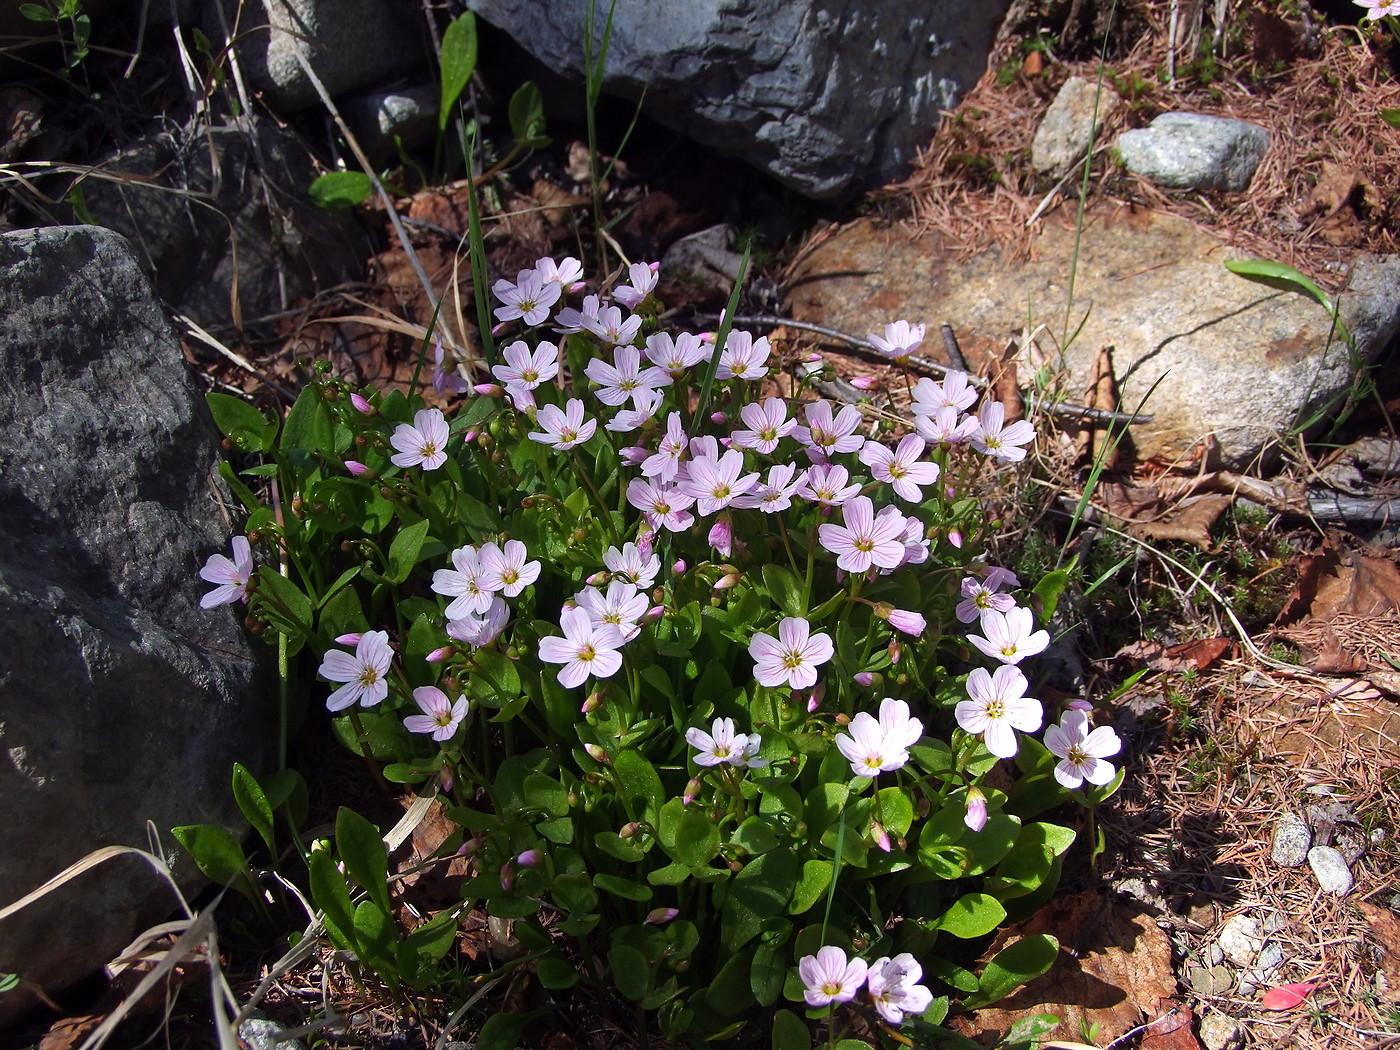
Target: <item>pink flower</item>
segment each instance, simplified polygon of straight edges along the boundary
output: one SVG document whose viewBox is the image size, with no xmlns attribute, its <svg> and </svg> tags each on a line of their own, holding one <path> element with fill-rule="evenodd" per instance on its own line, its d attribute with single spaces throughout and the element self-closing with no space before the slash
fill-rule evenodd
<svg viewBox="0 0 1400 1050">
<path fill-rule="evenodd" d="M 826 523 L 819 526 L 818 535 L 821 545 L 828 551 L 837 555 L 837 567 L 853 573 L 864 573 L 874 566 L 890 570 L 901 563 L 905 550 L 902 538 L 907 523 L 902 515 L 887 516 L 883 511 L 878 518 L 868 497 L 859 496 L 851 499 L 842 506 L 843 526 Z"/>
<path fill-rule="evenodd" d="M 444 691 L 432 686 L 414 688 L 413 697 L 423 714 L 409 716 L 403 719 L 404 726 L 409 732 L 431 734 L 434 741 L 443 742 L 452 738 L 467 714 L 469 702 L 465 696 L 461 696 L 454 702 L 449 700 Z"/>
<path fill-rule="evenodd" d="M 515 597 L 538 578 L 542 566 L 538 560 L 527 561 L 528 552 L 524 544 L 517 540 L 507 540 L 502 549 L 490 542 L 483 545 L 479 553 L 479 561 L 482 572 L 480 577 L 482 586 L 489 591 L 499 591 L 507 597 Z"/>
<path fill-rule="evenodd" d="M 799 975 L 804 985 L 804 999 L 810 1007 L 819 1007 L 834 1003 L 848 1002 L 853 999 L 866 979 L 867 964 L 857 957 L 848 961 L 844 951 L 836 946 L 828 945 L 819 949 L 815 956 L 805 956 L 799 962 Z"/>
<path fill-rule="evenodd" d="M 1003 613 L 993 609 L 982 610 L 980 626 L 984 636 L 971 635 L 968 640 L 988 657 L 1009 664 L 1018 664 L 1022 659 L 1040 653 L 1049 646 L 1049 635 L 1045 630 L 1033 631 L 1033 615 L 1028 608 L 1015 607 Z"/>
<path fill-rule="evenodd" d="M 923 341 L 926 329 L 924 325 L 912 325 L 906 320 L 899 320 L 885 326 L 883 338 L 873 333 L 868 333 L 867 340 L 884 356 L 891 359 L 898 359 L 909 355 Z"/>
<path fill-rule="evenodd" d="M 977 399 L 977 390 L 969 385 L 967 373 L 960 371 L 948 371 L 941 384 L 927 378 L 922 378 L 915 384 L 912 394 L 911 412 L 917 417 L 928 417 L 936 415 L 941 409 L 950 408 L 956 414 L 966 411 Z"/>
<path fill-rule="evenodd" d="M 442 338 L 438 336 L 435 343 L 434 366 L 432 374 L 432 385 L 437 394 L 443 394 L 449 390 L 455 393 L 465 393 L 470 387 L 467 381 L 459 376 L 448 372 L 443 363 L 444 351 L 444 346 Z"/>
<path fill-rule="evenodd" d="M 1026 449 L 1019 447 L 1034 440 L 1034 428 L 1027 420 L 1021 420 L 1009 425 L 1004 425 L 1005 406 L 998 402 L 991 402 L 983 405 L 979 415 L 980 426 L 978 432 L 968 439 L 975 449 L 994 458 L 1007 462 L 1016 462 L 1026 459 Z"/>
<path fill-rule="evenodd" d="M 330 711 L 339 711 L 358 702 L 362 707 L 370 707 L 383 701 L 388 695 L 387 675 L 393 656 L 386 631 L 365 632 L 359 639 L 354 656 L 338 650 L 327 651 L 317 674 L 329 681 L 347 683 L 328 696 L 327 707 Z"/>
<path fill-rule="evenodd" d="M 806 471 L 798 474 L 796 464 L 777 464 L 769 468 L 767 480 L 733 502 L 735 507 L 760 510 L 765 513 L 778 513 L 790 507 L 793 497 L 804 483 Z"/>
<path fill-rule="evenodd" d="M 779 622 L 777 639 L 762 633 L 753 635 L 748 652 L 755 662 L 755 677 L 762 686 L 786 685 L 793 689 L 806 689 L 816 684 L 817 674 L 816 667 L 830 660 L 834 652 L 832 641 L 826 633 L 810 634 L 810 626 L 806 620 L 789 616 Z"/>
<path fill-rule="evenodd" d="M 910 715 L 907 704 L 901 700 L 887 698 L 881 702 L 878 720 L 866 712 L 858 712 L 844 732 L 837 735 L 835 741 L 837 748 L 849 762 L 856 776 L 874 778 L 882 772 L 893 771 L 903 767 L 909 759 L 908 750 L 923 734 L 923 723 Z"/>
<path fill-rule="evenodd" d="M 748 403 L 740 408 L 740 417 L 747 429 L 735 430 L 730 437 L 735 448 L 750 449 L 766 454 L 773 454 L 781 439 L 793 431 L 797 425 L 796 420 L 788 420 L 786 402 L 780 398 L 769 397 L 758 404 Z"/>
<path fill-rule="evenodd" d="M 243 536 L 236 536 L 231 539 L 232 560 L 220 554 L 211 555 L 199 572 L 200 578 L 217 586 L 201 598 L 200 607 L 206 609 L 241 601 L 246 602 L 251 592 L 251 576 L 253 565 L 249 541 Z"/>
<path fill-rule="evenodd" d="M 860 492 L 860 484 L 850 483 L 850 473 L 844 466 L 825 464 L 818 464 L 809 468 L 797 493 L 803 497 L 830 506 L 841 506 Z"/>
<path fill-rule="evenodd" d="M 688 465 L 686 477 L 678 482 L 680 491 L 695 498 L 697 512 L 702 515 L 712 514 L 726 507 L 737 497 L 749 491 L 760 477 L 757 472 L 743 474 L 743 454 L 737 450 L 729 449 L 717 458 L 697 455 Z"/>
<path fill-rule="evenodd" d="M 712 349 L 702 342 L 699 337 L 689 333 L 681 333 L 673 338 L 669 333 L 661 332 L 647 336 L 644 352 L 649 360 L 674 378 L 701 361 L 708 360 Z"/>
<path fill-rule="evenodd" d="M 540 409 L 536 417 L 536 423 L 543 429 L 538 432 L 531 432 L 526 435 L 532 440 L 549 445 L 556 450 L 568 450 L 588 440 L 596 430 L 596 420 L 584 421 L 584 408 L 582 400 L 570 398 L 566 403 L 566 409 L 562 410 L 553 405 L 547 405 Z"/>
<path fill-rule="evenodd" d="M 565 608 L 560 615 L 563 638 L 547 637 L 540 640 L 538 654 L 543 661 L 564 665 L 558 676 L 559 683 L 569 689 L 580 685 L 591 675 L 599 679 L 610 677 L 622 666 L 622 656 L 618 651 L 624 642 L 618 630 L 611 625 L 598 626 L 593 623 L 588 612 L 580 608 Z"/>
<path fill-rule="evenodd" d="M 642 589 L 650 588 L 654 583 L 660 567 L 660 558 L 653 554 L 643 555 L 636 543 L 628 542 L 619 549 L 611 546 L 604 554 L 604 565 L 613 575 Z"/>
<path fill-rule="evenodd" d="M 725 764 L 741 767 L 762 768 L 767 765 L 767 761 L 756 757 L 761 742 L 759 734 L 736 734 L 733 720 L 729 718 L 714 719 L 709 733 L 695 726 L 686 731 L 685 740 L 698 751 L 693 760 L 702 767 L 710 767 Z"/>
<path fill-rule="evenodd" d="M 678 412 L 670 412 L 667 421 L 667 429 L 659 444 L 657 452 L 644 459 L 641 464 L 641 471 L 644 476 L 668 483 L 673 481 L 688 444 L 688 439 Z"/>
<path fill-rule="evenodd" d="M 489 644 L 499 636 L 509 620 L 510 610 L 504 599 L 496 594 L 483 614 L 471 612 L 459 618 L 449 619 L 445 629 L 448 636 L 475 649 Z"/>
<path fill-rule="evenodd" d="M 974 786 L 968 789 L 964 822 L 967 827 L 974 832 L 979 832 L 985 828 L 988 818 L 986 795 L 978 788 Z"/>
<path fill-rule="evenodd" d="M 952 408 L 940 408 L 931 416 L 916 416 L 915 427 L 920 436 L 932 445 L 945 448 L 968 441 L 979 431 L 980 424 L 976 417 L 970 416 L 960 419 L 958 411 Z"/>
<path fill-rule="evenodd" d="M 391 463 L 402 468 L 421 465 L 423 470 L 432 470 L 442 466 L 447 457 L 445 449 L 449 436 L 449 429 L 443 414 L 439 409 L 422 409 L 415 413 L 413 424 L 399 424 L 390 439 L 390 444 L 399 452 L 391 457 Z"/>
<path fill-rule="evenodd" d="M 716 375 L 718 379 L 757 380 L 768 374 L 766 363 L 770 350 L 767 338 L 762 336 L 756 340 L 748 333 L 740 331 L 731 331 L 728 335 L 718 363 Z"/>
<path fill-rule="evenodd" d="M 912 637 L 921 637 L 927 627 L 926 617 L 915 611 L 904 610 L 889 608 L 882 616 L 897 630 Z M 877 610 L 877 615 L 881 615 L 881 610 Z"/>
<path fill-rule="evenodd" d="M 562 335 L 578 333 L 584 331 L 588 320 L 598 321 L 600 306 L 600 298 L 596 295 L 589 295 L 584 297 L 580 310 L 570 307 L 561 309 L 555 319 L 557 326 L 554 331 Z"/>
<path fill-rule="evenodd" d="M 962 582 L 960 589 L 963 599 L 955 608 L 955 614 L 958 620 L 964 623 L 975 623 L 984 611 L 990 609 L 1005 613 L 1015 607 L 1014 596 L 999 592 L 1002 586 L 1019 586 L 1019 582 L 1013 574 L 1006 570 L 994 567 L 987 573 L 985 580 L 967 576 Z"/>
<path fill-rule="evenodd" d="M 589 317 L 586 312 L 581 318 L 582 327 L 610 346 L 627 346 L 634 342 L 642 324 L 642 317 L 633 315 L 624 321 L 622 311 L 617 307 L 603 307 L 598 310 L 596 317 Z"/>
<path fill-rule="evenodd" d="M 611 406 L 620 406 L 630 399 L 640 407 L 639 396 L 671 383 L 671 377 L 663 370 L 653 366 L 642 369 L 641 364 L 642 356 L 640 351 L 630 346 L 619 346 L 614 353 L 614 363 L 610 364 L 600 359 L 589 360 L 584 373 L 599 386 L 596 395 L 600 401 Z"/>
<path fill-rule="evenodd" d="M 503 322 L 520 318 L 529 326 L 540 325 L 548 319 L 550 308 L 559 299 L 562 292 L 560 284 L 555 281 L 546 281 L 536 270 L 521 270 L 514 285 L 505 280 L 496 281 L 492 291 L 505 305 L 494 311 L 495 318 Z"/>
<path fill-rule="evenodd" d="M 1400 0 L 1353 0 L 1354 3 L 1368 10 L 1363 19 L 1368 20 L 1378 20 L 1386 16 L 1400 17 Z"/>
<path fill-rule="evenodd" d="M 613 290 L 613 298 L 629 309 L 636 309 L 651 293 L 657 284 L 659 263 L 639 263 L 629 265 L 628 274 L 631 284 L 618 287 Z"/>
<path fill-rule="evenodd" d="M 533 390 L 546 381 L 555 377 L 559 370 L 559 349 L 552 343 L 542 340 L 533 350 L 522 340 L 517 340 L 504 348 L 502 355 L 505 363 L 491 367 L 491 372 L 510 390 Z"/>
<path fill-rule="evenodd" d="M 651 529 L 665 529 L 675 532 L 685 531 L 694 523 L 694 516 L 687 511 L 694 503 L 694 498 L 681 491 L 677 487 L 635 477 L 629 482 L 626 494 L 629 504 L 643 513 Z"/>
<path fill-rule="evenodd" d="M 646 613 L 649 606 L 647 596 L 639 592 L 635 585 L 622 581 L 612 581 L 605 592 L 596 588 L 586 588 L 574 595 L 578 606 L 586 611 L 595 627 L 610 625 L 616 628 L 624 641 L 629 641 L 639 633 L 638 621 Z"/>
<path fill-rule="evenodd" d="M 1116 776 L 1116 768 L 1105 758 L 1118 754 L 1121 749 L 1121 742 L 1114 730 L 1106 725 L 1091 729 L 1087 714 L 1078 710 L 1070 710 L 1063 715 L 1059 724 L 1048 727 L 1045 737 L 1045 747 L 1061 760 L 1054 769 L 1057 782 L 1070 789 L 1079 788 L 1085 782 L 1098 786 L 1109 783 Z"/>
<path fill-rule="evenodd" d="M 898 497 L 910 502 L 921 502 L 923 497 L 920 485 L 932 485 L 939 477 L 939 468 L 934 462 L 920 462 L 926 444 L 922 438 L 912 434 L 904 436 L 893 451 L 878 442 L 866 441 L 859 454 L 859 459 L 870 467 L 873 479 L 890 485 Z"/>
<path fill-rule="evenodd" d="M 454 599 L 445 610 L 446 619 L 455 620 L 471 613 L 482 614 L 490 607 L 496 587 L 491 584 L 499 581 L 499 575 L 492 577 L 487 566 L 483 564 L 480 551 L 470 546 L 455 549 L 450 555 L 454 569 L 439 569 L 435 571 L 430 588 L 437 593 Z"/>
<path fill-rule="evenodd" d="M 544 281 L 557 283 L 565 291 L 577 290 L 583 277 L 583 266 L 577 258 L 566 257 L 557 263 L 550 257 L 542 257 L 536 261 L 536 271 Z"/>
<path fill-rule="evenodd" d="M 992 673 L 978 667 L 969 676 L 966 686 L 970 699 L 957 703 L 954 714 L 959 726 L 971 735 L 982 735 L 987 750 L 999 758 L 1011 758 L 1017 753 L 1018 745 L 1014 731 L 1033 732 L 1041 727 L 1043 715 L 1040 701 L 1024 696 L 1029 681 L 1015 666 L 1004 665 Z"/>
<path fill-rule="evenodd" d="M 855 433 L 862 419 L 860 411 L 852 405 L 844 405 L 833 418 L 832 405 L 823 399 L 808 405 L 804 411 L 808 426 L 795 428 L 793 435 L 798 441 L 808 446 L 809 456 L 816 462 L 823 462 L 833 454 L 859 451 L 866 439 Z"/>
<path fill-rule="evenodd" d="M 883 957 L 870 966 L 867 978 L 867 994 L 881 1017 L 891 1025 L 900 1025 L 906 1014 L 921 1014 L 931 1005 L 933 997 L 930 989 L 917 983 L 923 974 L 921 966 L 910 953 L 902 953 L 892 958 Z"/>
</svg>

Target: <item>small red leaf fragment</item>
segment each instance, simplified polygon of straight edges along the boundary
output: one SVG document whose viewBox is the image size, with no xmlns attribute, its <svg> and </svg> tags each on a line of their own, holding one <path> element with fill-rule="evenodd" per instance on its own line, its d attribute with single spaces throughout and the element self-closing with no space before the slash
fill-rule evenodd
<svg viewBox="0 0 1400 1050">
<path fill-rule="evenodd" d="M 1265 993 L 1262 999 L 1261 1004 L 1264 1009 L 1274 1011 L 1281 1011 L 1295 1008 L 1303 1004 L 1316 985 L 1312 983 L 1291 983 L 1272 988 Z"/>
</svg>

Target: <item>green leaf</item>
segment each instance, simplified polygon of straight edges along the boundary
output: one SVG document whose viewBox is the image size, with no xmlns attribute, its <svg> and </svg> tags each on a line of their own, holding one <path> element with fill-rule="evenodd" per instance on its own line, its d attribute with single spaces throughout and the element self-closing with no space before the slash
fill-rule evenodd
<svg viewBox="0 0 1400 1050">
<path fill-rule="evenodd" d="M 548 144 L 548 139 L 544 137 L 545 119 L 542 96 L 539 87 L 532 81 L 526 81 L 516 91 L 509 102 L 508 113 L 512 135 L 518 143 L 535 148 Z"/>
<path fill-rule="evenodd" d="M 1011 1025 L 1003 1039 L 1001 1045 L 1009 1048 L 1018 1046 L 1033 1047 L 1042 1042 L 1060 1023 L 1060 1018 L 1054 1014 L 1042 1013 L 1019 1018 Z"/>
<path fill-rule="evenodd" d="M 390 582 L 399 583 L 406 581 L 413 568 L 417 563 L 429 529 L 429 522 L 425 519 L 401 530 L 391 544 L 389 552 L 389 564 L 387 578 Z"/>
<path fill-rule="evenodd" d="M 988 963 L 979 980 L 978 992 L 965 1001 L 965 1008 L 976 1009 L 998 1001 L 1029 981 L 1048 971 L 1055 961 L 1059 948 L 1058 941 L 1047 933 L 1022 938 L 1001 951 Z"/>
<path fill-rule="evenodd" d="M 12 973 L 0 973 L 0 995 L 10 992 L 19 987 L 21 980 L 18 974 Z"/>
<path fill-rule="evenodd" d="M 1227 260 L 1224 264 L 1230 271 L 1249 280 L 1277 289 L 1306 295 L 1327 310 L 1329 314 L 1335 316 L 1336 308 L 1325 292 L 1297 269 L 1282 263 L 1266 260 Z"/>
<path fill-rule="evenodd" d="M 1070 829 L 1046 823 L 1032 823 L 1024 827 L 1011 850 L 995 869 L 994 876 L 985 880 L 985 887 L 1003 902 L 1033 892 L 1041 886 L 1052 871 L 1055 858 L 1065 852 L 1074 841 L 1075 833 Z"/>
<path fill-rule="evenodd" d="M 652 899 L 653 893 L 650 887 L 622 877 L 600 872 L 593 875 L 593 883 L 596 888 L 615 896 L 640 902 L 645 902 Z"/>
<path fill-rule="evenodd" d="M 617 753 L 613 759 L 613 768 L 627 799 L 641 798 L 649 818 L 654 820 L 665 796 L 660 777 L 654 767 L 639 751 L 630 748 Z"/>
<path fill-rule="evenodd" d="M 257 498 L 247 486 L 236 475 L 231 464 L 227 461 L 221 460 L 218 464 L 217 469 L 220 476 L 228 485 L 232 493 L 243 505 L 245 509 L 250 512 L 256 511 L 261 505 Z"/>
<path fill-rule="evenodd" d="M 675 842 L 671 855 L 679 862 L 694 868 L 708 865 L 717 854 L 720 840 L 719 830 L 706 812 L 693 807 L 682 814 L 676 826 Z"/>
<path fill-rule="evenodd" d="M 628 944 L 614 944 L 609 952 L 609 963 L 614 983 L 622 997 L 638 1002 L 647 995 L 651 986 L 651 973 L 646 958 L 640 950 Z"/>
<path fill-rule="evenodd" d="M 533 1013 L 522 1014 L 514 1013 L 497 1013 L 489 1017 L 478 1032 L 475 1041 L 475 1050 L 513 1050 L 518 1044 L 521 1033 L 525 1025 L 532 1017 Z"/>
<path fill-rule="evenodd" d="M 204 397 L 219 430 L 243 452 L 265 452 L 273 447 L 278 427 L 277 421 L 266 418 L 261 411 L 241 398 L 218 392 L 208 392 Z"/>
<path fill-rule="evenodd" d="M 578 971 L 564 960 L 554 955 L 546 955 L 537 962 L 536 974 L 542 986 L 552 990 L 563 990 L 573 987 L 580 978 Z"/>
<path fill-rule="evenodd" d="M 939 929 L 961 939 L 972 939 L 990 932 L 998 927 L 1007 917 L 1006 910 L 996 898 L 984 893 L 968 893 L 959 898 L 940 916 L 931 923 L 929 927 Z"/>
<path fill-rule="evenodd" d="M 308 194 L 313 204 L 326 210 L 344 210 L 363 204 L 375 192 L 372 178 L 363 171 L 329 171 L 313 180 L 308 189 Z"/>
<path fill-rule="evenodd" d="M 741 950 L 736 952 L 725 962 L 704 994 L 704 1003 L 721 1016 L 731 1017 L 746 1009 L 755 1002 L 751 985 L 752 950 Z"/>
<path fill-rule="evenodd" d="M 443 34 L 441 50 L 441 87 L 438 120 L 439 133 L 443 132 L 450 121 L 455 104 L 468 83 L 476 67 L 478 54 L 478 39 L 474 14 L 468 11 L 450 24 Z"/>
<path fill-rule="evenodd" d="M 336 946 L 345 950 L 353 950 L 355 946 L 354 912 L 344 877 L 339 870 L 331 853 L 324 849 L 312 850 L 309 862 L 309 880 L 312 898 L 316 906 L 323 914 L 327 930 Z"/>
<path fill-rule="evenodd" d="M 782 914 L 788 905 L 802 870 L 801 864 L 793 850 L 785 849 L 763 854 L 750 861 L 733 880 L 723 906 L 721 918 L 721 944 L 726 951 L 736 951 L 758 934 L 762 921 Z"/>
<path fill-rule="evenodd" d="M 1069 573 L 1062 569 L 1057 569 L 1043 576 L 1033 589 L 1032 593 L 1040 599 L 1042 608 L 1041 615 L 1043 622 L 1049 622 L 1053 617 L 1059 602 L 1069 582 Z"/>
<path fill-rule="evenodd" d="M 19 13 L 27 20 L 40 23 L 57 21 L 57 16 L 46 7 L 31 3 L 21 3 L 18 8 Z"/>
<path fill-rule="evenodd" d="M 240 763 L 234 762 L 232 785 L 235 800 L 246 819 L 263 840 L 270 855 L 275 856 L 273 828 L 273 808 L 257 779 Z"/>
<path fill-rule="evenodd" d="M 812 1050 L 811 1035 L 806 1025 L 793 1011 L 784 1009 L 776 1012 L 773 1018 L 772 1031 L 771 1050 Z"/>
<path fill-rule="evenodd" d="M 770 1006 L 778 999 L 787 972 L 783 952 L 778 948 L 768 945 L 760 945 L 755 949 L 750 976 L 751 991 L 760 1006 Z"/>
<path fill-rule="evenodd" d="M 334 454 L 335 422 L 329 406 L 324 399 L 321 387 L 313 383 L 303 389 L 286 417 L 279 448 L 282 453 L 289 454 L 295 450 Z M 311 468 L 304 466 L 304 472 L 309 474 Z"/>
<path fill-rule="evenodd" d="M 236 837 L 224 828 L 211 825 L 190 825 L 172 828 L 172 833 L 190 855 L 201 872 L 215 883 L 230 887 L 249 883 L 246 873 L 247 861 L 242 846 Z"/>
<path fill-rule="evenodd" d="M 1400 108 L 1387 108 L 1379 110 L 1380 115 L 1383 121 L 1393 128 L 1400 129 Z"/>
<path fill-rule="evenodd" d="M 260 604 L 270 626 L 282 633 L 294 636 L 310 637 L 313 614 L 312 601 L 288 578 L 280 575 L 274 566 L 263 566 L 258 571 L 259 589 L 264 593 L 260 595 Z"/>
<path fill-rule="evenodd" d="M 767 852 L 777 847 L 779 841 L 768 821 L 757 815 L 751 815 L 736 828 L 731 838 L 732 843 L 741 847 L 748 853 L 755 855 Z"/>
<path fill-rule="evenodd" d="M 802 617 L 806 611 L 803 595 L 804 585 L 791 570 L 775 563 L 770 563 L 763 566 L 762 573 L 764 584 L 772 600 L 787 617 Z"/>
<path fill-rule="evenodd" d="M 387 851 L 378 829 L 367 819 L 347 807 L 341 807 L 337 813 L 335 825 L 335 835 L 337 851 L 349 874 L 354 878 L 386 915 L 393 914 L 388 888 L 388 866 Z"/>
<path fill-rule="evenodd" d="M 808 860 L 803 863 L 800 877 L 787 910 L 789 914 L 800 915 L 809 910 L 825 893 L 830 884 L 834 870 L 834 862 L 823 860 Z"/>
<path fill-rule="evenodd" d="M 358 956 L 392 986 L 396 985 L 400 976 L 397 965 L 397 943 L 396 930 L 391 916 L 382 910 L 374 900 L 364 900 L 356 907 L 353 918 L 355 934 L 356 949 Z"/>
</svg>

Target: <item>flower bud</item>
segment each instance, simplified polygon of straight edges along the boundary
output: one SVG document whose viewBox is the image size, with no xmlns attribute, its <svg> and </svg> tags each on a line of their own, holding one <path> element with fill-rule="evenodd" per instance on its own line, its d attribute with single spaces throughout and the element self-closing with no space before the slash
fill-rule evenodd
<svg viewBox="0 0 1400 1050">
<path fill-rule="evenodd" d="M 361 633 L 357 632 L 353 632 L 336 636 L 334 640 L 336 644 L 352 647 L 357 646 L 361 638 Z"/>
<path fill-rule="evenodd" d="M 879 389 L 879 383 L 871 377 L 863 376 L 858 376 L 849 381 L 851 386 L 860 391 L 865 392 L 870 392 Z"/>
<path fill-rule="evenodd" d="M 674 908 L 661 907 L 651 910 L 644 919 L 644 924 L 651 925 L 659 925 L 667 923 L 673 920 L 680 914 L 678 909 Z"/>
<path fill-rule="evenodd" d="M 824 359 L 823 355 L 817 351 L 810 353 L 803 359 L 804 363 L 815 364 L 823 363 Z"/>
<path fill-rule="evenodd" d="M 369 468 L 363 463 L 352 460 L 348 460 L 344 463 L 346 468 L 352 476 L 360 477 L 370 473 Z"/>
<path fill-rule="evenodd" d="M 820 704 L 824 696 L 826 690 L 825 683 L 819 683 L 813 690 L 808 699 L 807 706 L 807 712 L 810 714 L 816 711 Z"/>
<path fill-rule="evenodd" d="M 636 821 L 625 824 L 619 831 L 617 836 L 621 839 L 629 839 L 636 836 L 640 830 L 640 826 Z"/>
<path fill-rule="evenodd" d="M 538 865 L 542 858 L 539 850 L 531 849 L 520 853 L 515 859 L 515 863 L 521 866 L 532 868 Z"/>
<path fill-rule="evenodd" d="M 364 397 L 360 394 L 356 393 L 350 393 L 350 400 L 353 406 L 357 411 L 366 416 L 372 416 L 376 414 L 376 410 L 372 404 Z"/>
<path fill-rule="evenodd" d="M 888 853 L 892 851 L 892 845 L 888 834 L 881 823 L 876 820 L 872 820 L 870 826 L 871 835 L 876 846 L 882 851 Z"/>
<path fill-rule="evenodd" d="M 682 799 L 684 805 L 689 805 L 698 795 L 701 789 L 702 785 L 700 777 L 696 776 L 689 781 L 685 789 Z"/>
<path fill-rule="evenodd" d="M 595 691 L 586 698 L 581 707 L 581 713 L 586 715 L 596 710 L 602 706 L 604 697 L 601 692 Z"/>
<path fill-rule="evenodd" d="M 740 576 L 735 572 L 730 572 L 722 576 L 713 586 L 713 590 L 723 591 L 737 586 L 740 581 Z"/>
<path fill-rule="evenodd" d="M 515 872 L 515 866 L 513 861 L 507 861 L 501 866 L 500 873 L 500 885 L 503 890 L 508 891 L 512 888 L 514 882 Z"/>
<path fill-rule="evenodd" d="M 498 398 L 505 394 L 505 389 L 501 385 L 490 382 L 477 384 L 472 387 L 473 392 L 479 395 L 487 397 Z"/>
<path fill-rule="evenodd" d="M 711 414 L 710 417 L 711 422 L 721 425 L 727 422 L 727 417 L 725 413 L 717 411 Z"/>
<path fill-rule="evenodd" d="M 664 605 L 658 604 L 649 608 L 637 621 L 639 626 L 648 626 L 659 622 L 664 616 L 666 610 Z"/>
<path fill-rule="evenodd" d="M 841 726 L 845 726 L 849 724 L 851 720 L 850 716 L 839 711 L 834 717 L 835 723 Z"/>
<path fill-rule="evenodd" d="M 442 662 L 449 659 L 456 654 L 456 649 L 451 646 L 445 646 L 432 651 L 424 658 L 426 662 L 433 663 Z"/>
<path fill-rule="evenodd" d="M 511 322 L 508 320 L 497 323 L 491 330 L 493 336 L 498 336 L 510 326 Z"/>
<path fill-rule="evenodd" d="M 605 570 L 601 570 L 588 577 L 585 581 L 586 585 L 592 587 L 602 587 L 609 582 L 611 576 L 609 572 Z"/>
<path fill-rule="evenodd" d="M 634 446 L 630 446 L 620 450 L 618 454 L 620 459 L 626 464 L 630 466 L 638 466 L 646 459 L 650 457 L 651 453 L 645 448 Z"/>
<path fill-rule="evenodd" d="M 978 787 L 969 787 L 964 822 L 971 831 L 980 832 L 985 827 L 988 819 L 986 800 L 984 793 Z"/>
<path fill-rule="evenodd" d="M 859 672 L 852 677 L 855 683 L 864 688 L 868 688 L 875 684 L 877 676 L 871 672 Z"/>
<path fill-rule="evenodd" d="M 1093 710 L 1093 704 L 1085 699 L 1080 698 L 1069 701 L 1066 705 L 1067 709 L 1076 711 L 1089 712 Z"/>
<path fill-rule="evenodd" d="M 473 427 L 464 432 L 463 437 L 464 444 L 469 444 L 475 441 L 482 432 L 479 428 Z"/>
<path fill-rule="evenodd" d="M 961 533 L 957 530 L 953 530 L 948 533 L 947 539 L 949 543 L 956 548 L 961 548 L 963 544 L 963 538 Z"/>
<path fill-rule="evenodd" d="M 606 750 L 599 745 L 592 743 L 586 743 L 584 748 L 588 755 L 595 761 L 601 764 L 608 764 L 608 756 Z"/>
<path fill-rule="evenodd" d="M 894 609 L 886 617 L 891 626 L 905 634 L 916 638 L 921 637 L 927 626 L 926 618 L 918 612 Z"/>
<path fill-rule="evenodd" d="M 898 639 L 892 638 L 889 643 L 887 649 L 892 665 L 897 665 L 900 661 L 902 653 L 902 646 Z"/>
<path fill-rule="evenodd" d="M 684 573 L 688 567 L 687 563 L 684 559 L 678 558 L 671 567 L 673 574 L 680 575 Z"/>
<path fill-rule="evenodd" d="M 732 522 L 727 514 L 721 514 L 709 531 L 707 541 L 722 557 L 727 558 L 731 556 L 733 548 L 733 537 Z"/>
</svg>

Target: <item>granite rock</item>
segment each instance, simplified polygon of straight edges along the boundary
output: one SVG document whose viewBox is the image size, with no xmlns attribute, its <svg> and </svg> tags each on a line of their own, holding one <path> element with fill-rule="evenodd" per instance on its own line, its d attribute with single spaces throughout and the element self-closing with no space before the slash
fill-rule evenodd
<svg viewBox="0 0 1400 1050">
<path fill-rule="evenodd" d="M 1179 189 L 1217 189 L 1241 193 L 1247 188 L 1269 144 L 1269 133 L 1257 125 L 1235 119 L 1187 113 L 1162 113 L 1145 128 L 1126 131 L 1117 139 L 1117 148 L 1129 170 L 1164 187 Z"/>
</svg>

